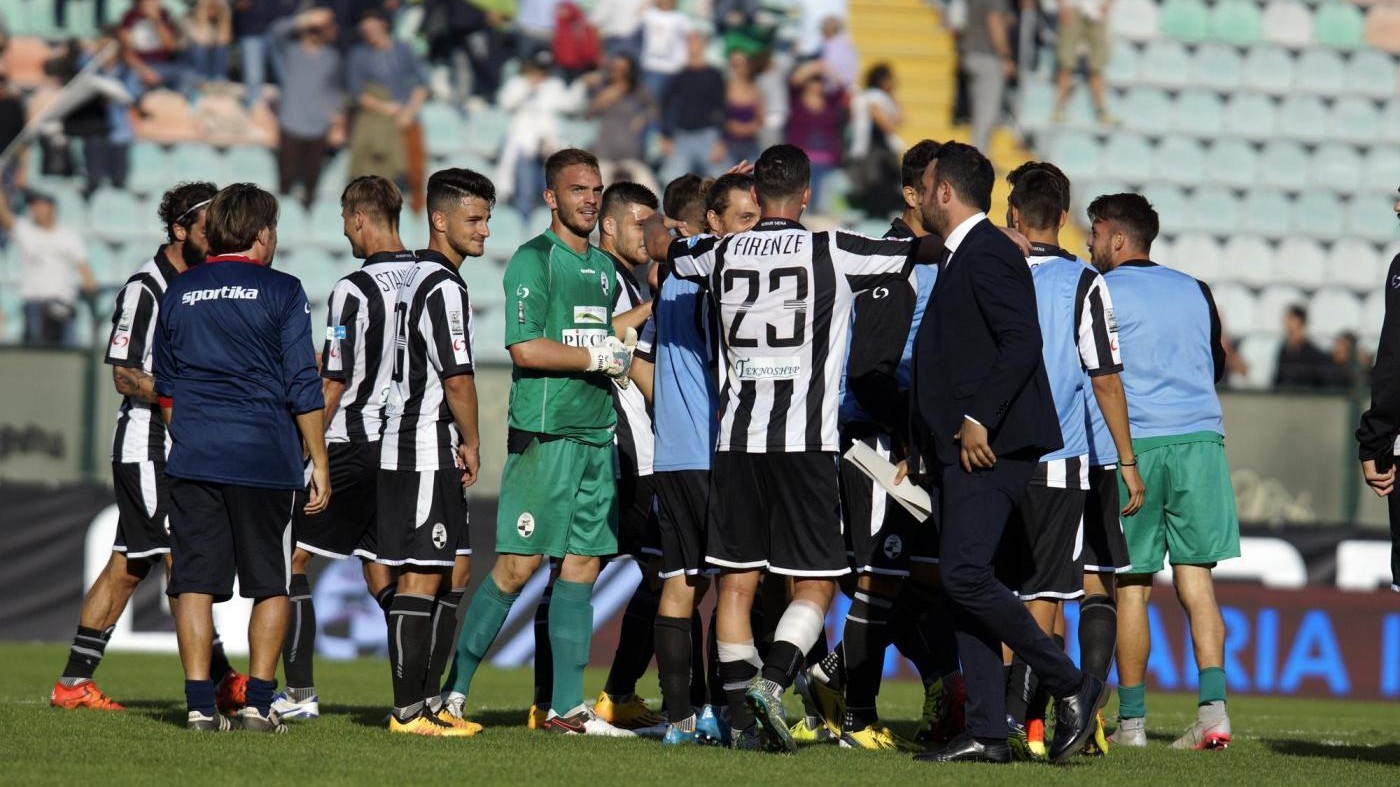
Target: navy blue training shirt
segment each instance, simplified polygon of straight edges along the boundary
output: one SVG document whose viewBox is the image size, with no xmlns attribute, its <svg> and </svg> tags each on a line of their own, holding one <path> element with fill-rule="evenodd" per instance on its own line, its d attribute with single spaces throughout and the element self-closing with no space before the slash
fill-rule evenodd
<svg viewBox="0 0 1400 787">
<path fill-rule="evenodd" d="M 154 371 L 156 393 L 172 405 L 171 447 L 165 470 L 171 477 L 265 488 L 301 489 L 304 485 L 301 439 L 293 416 L 323 408 L 323 395 L 315 360 L 309 302 L 298 279 L 244 257 L 215 257 L 175 278 L 162 299 L 157 325 Z"/>
</svg>

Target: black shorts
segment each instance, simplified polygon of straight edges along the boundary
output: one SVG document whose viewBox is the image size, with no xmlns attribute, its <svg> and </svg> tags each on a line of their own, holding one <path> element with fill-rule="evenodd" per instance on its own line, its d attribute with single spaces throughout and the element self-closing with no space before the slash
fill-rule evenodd
<svg viewBox="0 0 1400 787">
<path fill-rule="evenodd" d="M 854 572 L 896 576 L 909 576 L 911 561 L 937 563 L 937 531 L 931 520 L 921 523 L 853 463 L 843 458 L 840 464 L 840 483 L 842 510 L 847 552 Z M 843 453 L 857 439 L 869 446 L 885 459 L 891 459 L 889 435 L 868 432 L 857 437 L 854 433 L 842 434 Z"/>
<path fill-rule="evenodd" d="M 707 539 L 707 515 L 710 497 L 710 472 L 705 470 L 656 472 L 652 477 L 658 501 L 659 517 L 659 534 L 662 558 L 661 578 L 668 578 L 681 575 L 696 575 L 713 571 L 705 560 Z"/>
<path fill-rule="evenodd" d="M 725 451 L 714 456 L 707 524 L 707 561 L 719 567 L 734 569 L 766 569 L 772 573 L 802 577 L 835 577 L 850 573 L 842 531 L 838 483 L 838 458 L 835 453 L 806 452 L 751 454 Z"/>
<path fill-rule="evenodd" d="M 1010 517 L 998 557 L 998 572 L 1003 582 L 1024 600 L 1042 599 L 1051 600 L 1075 599 L 1083 595 L 1083 583 L 1079 560 L 1081 546 L 1085 491 L 1081 489 L 1063 489 L 1030 484 Z"/>
<path fill-rule="evenodd" d="M 131 560 L 157 557 L 171 552 L 168 517 L 170 486 L 170 479 L 165 475 L 163 462 L 112 462 L 114 492 L 118 509 L 118 525 L 112 551 L 123 553 Z"/>
<path fill-rule="evenodd" d="M 1091 466 L 1089 470 L 1090 487 L 1085 500 L 1082 562 L 1084 571 L 1096 573 L 1115 573 L 1126 570 L 1132 565 L 1120 515 L 1121 503 L 1116 464 L 1104 467 Z"/>
<path fill-rule="evenodd" d="M 620 555 L 631 555 L 640 562 L 645 561 L 647 557 L 661 554 L 658 516 L 655 495 L 655 475 L 649 474 L 644 476 L 624 475 L 618 479 L 617 502 L 619 510 L 618 548 Z"/>
<path fill-rule="evenodd" d="M 288 594 L 291 557 L 291 522 L 299 493 L 294 491 L 171 478 L 170 517 L 173 566 L 166 594 L 198 593 L 212 595 L 217 603 L 231 598 L 236 574 L 240 597 L 258 599 Z"/>
<path fill-rule="evenodd" d="M 344 559 L 354 555 L 371 561 L 376 557 L 377 537 L 377 485 L 380 445 L 376 442 L 360 443 L 332 443 L 327 447 L 331 492 L 331 497 L 327 508 L 319 514 L 308 516 L 298 506 L 293 527 L 296 546 L 309 552 L 337 559 Z"/>
<path fill-rule="evenodd" d="M 438 567 L 452 567 L 456 557 L 470 555 L 469 514 L 461 483 L 463 471 L 453 468 L 421 471 L 403 470 L 379 470 L 377 485 L 378 531 L 378 552 L 374 562 L 392 566 L 412 565 Z"/>
</svg>

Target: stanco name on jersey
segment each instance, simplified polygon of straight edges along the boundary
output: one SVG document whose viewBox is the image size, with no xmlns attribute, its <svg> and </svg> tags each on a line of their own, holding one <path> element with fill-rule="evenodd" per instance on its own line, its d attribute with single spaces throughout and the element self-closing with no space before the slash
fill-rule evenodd
<svg viewBox="0 0 1400 787">
<path fill-rule="evenodd" d="M 196 290 L 192 290 L 183 294 L 181 300 L 183 305 L 192 305 L 205 300 L 228 299 L 253 300 L 258 298 L 259 292 L 258 288 L 247 288 L 240 286 L 224 286 L 226 287 Z"/>
<path fill-rule="evenodd" d="M 373 277 L 382 292 L 391 292 L 395 291 L 409 278 L 409 274 L 406 270 L 400 269 L 386 271 L 375 273 Z"/>
<path fill-rule="evenodd" d="M 800 233 L 790 233 L 779 235 L 757 234 L 734 237 L 731 241 L 729 251 L 732 254 L 748 256 L 789 255 L 798 253 L 802 248 L 805 235 Z"/>
</svg>

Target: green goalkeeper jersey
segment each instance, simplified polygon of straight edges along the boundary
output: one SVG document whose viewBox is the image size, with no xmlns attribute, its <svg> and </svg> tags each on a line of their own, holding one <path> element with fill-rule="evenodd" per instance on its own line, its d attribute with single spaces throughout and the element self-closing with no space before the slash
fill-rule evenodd
<svg viewBox="0 0 1400 787">
<path fill-rule="evenodd" d="M 590 245 L 583 256 L 571 250 L 551 229 L 521 245 L 508 263 L 503 282 L 506 304 L 505 346 L 544 337 L 574 347 L 593 347 L 612 334 L 612 303 L 616 282 L 613 264 L 600 250 Z M 612 443 L 616 420 L 610 381 L 603 374 L 530 370 L 516 366 L 513 370 L 508 423 L 513 429 L 564 437 L 599 446 Z"/>
</svg>

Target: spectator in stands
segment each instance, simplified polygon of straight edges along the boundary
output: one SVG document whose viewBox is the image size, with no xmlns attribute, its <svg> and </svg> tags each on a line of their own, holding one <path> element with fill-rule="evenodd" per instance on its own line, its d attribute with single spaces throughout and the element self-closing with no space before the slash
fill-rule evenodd
<svg viewBox="0 0 1400 787">
<path fill-rule="evenodd" d="M 134 70 L 144 85 L 151 89 L 163 87 L 187 94 L 192 83 L 188 70 L 181 60 L 180 43 L 176 22 L 158 0 L 133 0 L 132 7 L 121 19 L 119 36 L 124 47 L 127 64 Z"/>
<path fill-rule="evenodd" d="M 821 60 L 811 60 L 796 68 L 790 76 L 790 89 L 791 93 L 786 141 L 805 149 L 810 160 L 811 174 L 811 212 L 821 213 L 826 209 L 824 184 L 827 175 L 840 166 L 845 118 L 843 107 L 843 93 L 836 80 L 828 77 Z"/>
<path fill-rule="evenodd" d="M 470 81 L 468 46 L 471 33 L 485 24 L 485 15 L 478 7 L 462 0 L 424 0 L 419 33 L 427 45 L 426 60 L 431 69 L 432 94 L 443 100 L 450 98 L 460 104 L 465 102 Z"/>
<path fill-rule="evenodd" d="M 381 12 L 371 11 L 364 16 L 358 28 L 362 42 L 349 51 L 346 73 L 347 91 L 359 108 L 351 138 L 351 178 L 365 174 L 375 174 L 395 180 L 409 201 L 414 213 L 423 210 L 425 159 L 422 129 L 418 121 L 419 113 L 428 96 L 426 66 L 407 43 L 395 40 L 391 35 L 388 17 Z M 392 166 L 396 159 L 402 166 Z"/>
<path fill-rule="evenodd" d="M 782 142 L 786 139 L 790 97 L 788 73 L 791 69 L 789 56 L 771 51 L 765 51 L 751 58 L 756 75 L 755 83 L 760 93 L 764 111 L 763 123 L 759 138 L 761 150 Z"/>
<path fill-rule="evenodd" d="M 859 57 L 852 39 L 845 30 L 841 18 L 833 15 L 822 20 L 822 42 L 820 56 L 828 76 L 833 79 L 846 91 L 852 92 L 856 89 L 859 72 Z"/>
<path fill-rule="evenodd" d="M 728 157 L 722 136 L 726 114 L 726 88 L 724 76 L 706 58 L 707 37 L 697 29 L 686 36 L 687 65 L 669 81 L 661 103 L 662 151 L 666 158 L 664 178 L 668 181 L 688 172 L 717 175 L 723 170 Z"/>
<path fill-rule="evenodd" d="M 324 8 L 313 8 L 296 16 L 276 20 L 269 30 L 274 42 L 274 52 L 287 71 L 277 112 L 279 129 L 278 153 L 279 193 L 288 197 L 296 185 L 302 188 L 302 203 L 309 207 L 315 197 L 328 142 L 333 127 L 344 122 L 343 114 L 344 94 L 340 53 L 334 46 L 336 27 L 333 12 Z"/>
<path fill-rule="evenodd" d="M 754 23 L 762 6 L 758 0 L 715 0 L 712 4 L 712 11 L 715 27 L 718 32 L 723 33 L 736 29 L 741 29 Z"/>
<path fill-rule="evenodd" d="M 894 97 L 895 79 L 891 67 L 883 62 L 871 67 L 867 73 L 865 90 L 852 100 L 850 162 L 848 168 L 852 183 L 851 202 L 871 216 L 884 216 L 900 211 L 904 206 L 902 196 L 888 185 L 901 179 L 903 154 L 906 146 L 898 134 L 903 119 L 901 107 Z"/>
<path fill-rule="evenodd" d="M 291 16 L 296 10 L 298 0 L 234 0 L 232 23 L 239 54 L 240 66 L 245 92 L 245 101 L 250 108 L 261 98 L 267 75 L 266 67 L 272 50 L 273 41 L 270 32 L 272 24 L 279 19 Z M 280 64 L 273 58 L 273 72 L 280 77 Z"/>
<path fill-rule="evenodd" d="M 232 39 L 232 13 L 226 0 L 195 0 L 184 22 L 187 60 L 194 79 L 200 83 L 226 80 L 228 73 L 228 54 Z"/>
<path fill-rule="evenodd" d="M 642 71 L 642 81 L 649 93 L 659 100 L 665 97 L 670 80 L 686 66 L 686 38 L 692 27 L 692 21 L 676 7 L 676 0 L 655 0 L 655 4 L 643 13 L 641 26 L 642 46 L 640 63 Z"/>
<path fill-rule="evenodd" d="M 10 83 L 4 65 L 0 62 L 0 152 L 7 150 L 23 133 L 26 120 L 26 109 L 23 99 Z M 0 169 L 0 199 L 13 203 L 27 184 L 28 145 L 20 145 Z M 8 233 L 0 227 L 0 252 L 8 246 Z"/>
<path fill-rule="evenodd" d="M 1283 319 L 1285 339 L 1280 349 L 1276 366 L 1274 384 L 1275 388 L 1313 388 L 1326 387 L 1334 382 L 1336 374 L 1332 358 L 1309 340 L 1306 332 L 1308 316 L 1306 308 L 1299 303 L 1286 307 Z"/>
<path fill-rule="evenodd" d="M 64 134 L 81 142 L 85 172 L 85 195 L 90 196 L 104 181 L 116 189 L 125 188 L 129 170 L 130 148 L 135 136 L 130 107 L 140 90 L 139 78 L 126 64 L 119 46 L 109 48 L 114 39 L 104 38 L 98 40 L 94 48 L 101 62 L 70 84 L 71 93 L 85 92 L 91 96 L 63 118 Z"/>
<path fill-rule="evenodd" d="M 72 325 L 79 293 L 89 298 L 96 294 L 96 285 L 82 240 L 75 231 L 57 225 L 55 205 L 51 197 L 36 193 L 30 193 L 27 217 L 15 216 L 7 200 L 0 199 L 0 227 L 9 232 L 18 250 L 21 266 L 20 294 L 24 305 L 24 343 L 29 345 L 56 346 L 70 344 Z"/>
<path fill-rule="evenodd" d="M 556 68 L 566 82 L 571 84 L 576 78 L 599 68 L 602 52 L 597 32 L 588 20 L 583 10 L 575 3 L 566 1 L 556 5 L 556 23 L 551 49 Z"/>
<path fill-rule="evenodd" d="M 1015 73 L 1015 62 L 1012 53 L 1010 31 L 1013 17 L 1008 0 L 967 0 L 966 23 L 959 40 L 962 66 L 967 76 L 972 132 L 972 144 L 985 153 L 994 127 L 1000 118 L 1007 82 Z"/>
<path fill-rule="evenodd" d="M 757 86 L 751 57 L 743 51 L 735 50 L 729 53 L 729 76 L 726 87 L 724 138 L 728 159 L 733 162 L 744 160 L 751 162 L 756 161 L 760 150 L 759 135 L 762 129 L 765 114 L 761 92 Z"/>
<path fill-rule="evenodd" d="M 655 101 L 640 83 L 636 62 L 630 56 L 620 55 L 608 59 L 606 75 L 600 72 L 587 78 L 593 91 L 587 111 L 588 116 L 598 120 L 598 136 L 592 150 L 599 159 L 600 170 L 604 183 L 624 181 L 637 182 L 656 193 L 656 179 L 645 162 L 645 131 L 649 121 L 657 115 Z"/>
<path fill-rule="evenodd" d="M 642 16 L 648 4 L 647 0 L 595 0 L 589 18 L 602 38 L 604 56 L 610 59 L 624 55 L 635 60 L 640 57 L 642 49 Z"/>
<path fill-rule="evenodd" d="M 1117 120 L 1106 107 L 1103 71 L 1109 59 L 1108 20 L 1112 0 L 1060 0 L 1057 52 L 1057 99 L 1051 122 L 1063 122 L 1064 113 L 1073 85 L 1074 75 L 1078 68 L 1082 48 L 1087 48 L 1087 67 L 1089 88 L 1099 122 L 1104 125 L 1117 125 Z"/>
<path fill-rule="evenodd" d="M 1331 357 L 1334 368 L 1331 374 L 1330 387 L 1347 388 L 1358 383 L 1369 384 L 1369 373 L 1374 361 L 1370 354 L 1360 349 L 1357 335 L 1350 331 L 1345 331 L 1335 336 L 1331 350 Z"/>
<path fill-rule="evenodd" d="M 535 52 L 542 50 L 551 51 L 552 47 L 557 15 L 557 7 L 565 0 L 519 0 L 516 19 L 517 39 L 517 53 L 522 60 L 531 58 Z"/>
<path fill-rule="evenodd" d="M 548 51 L 541 50 L 522 63 L 520 73 L 505 83 L 497 103 L 512 116 L 497 171 L 498 200 L 510 202 L 523 216 L 542 204 L 545 185 L 543 163 L 547 156 L 567 145 L 560 132 L 560 115 L 581 112 L 585 107 L 585 84 L 580 80 L 571 88 L 553 73 L 552 57 Z"/>
</svg>

